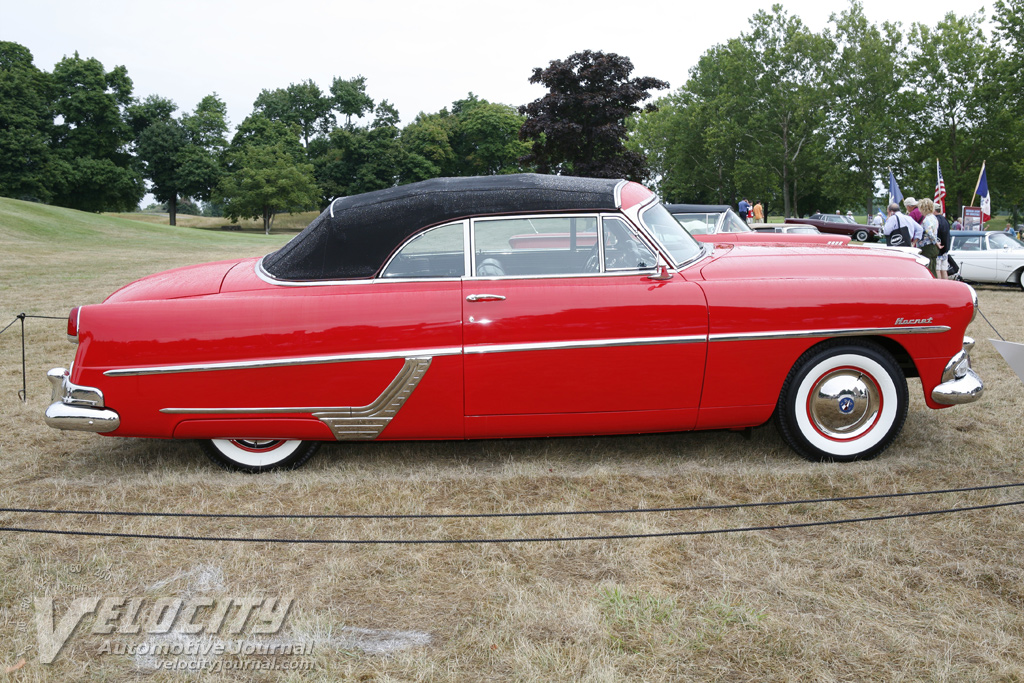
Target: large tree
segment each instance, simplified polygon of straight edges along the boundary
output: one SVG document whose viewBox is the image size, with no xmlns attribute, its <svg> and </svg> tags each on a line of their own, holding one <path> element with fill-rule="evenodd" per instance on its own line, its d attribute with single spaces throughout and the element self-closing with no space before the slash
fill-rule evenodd
<svg viewBox="0 0 1024 683">
<path fill-rule="evenodd" d="M 902 87 L 905 55 L 901 34 L 897 26 L 887 23 L 880 28 L 867 20 L 860 0 L 852 0 L 847 10 L 831 17 L 833 30 L 825 33 L 835 41 L 837 49 L 832 60 L 825 70 L 829 104 L 825 111 L 825 129 L 828 134 L 828 145 L 839 161 L 848 181 L 842 185 L 851 189 L 849 204 L 860 200 L 868 216 L 874 212 L 876 181 L 887 177 L 887 169 L 895 164 L 898 168 L 900 144 L 908 134 L 908 116 L 913 108 L 909 92 Z"/>
<path fill-rule="evenodd" d="M 56 185 L 62 168 L 51 152 L 49 144 L 53 126 L 52 89 L 50 76 L 34 66 L 31 52 L 23 46 L 12 42 L 0 42 L 0 195 L 5 196 L 46 201 L 52 197 L 52 188 Z"/>
<path fill-rule="evenodd" d="M 313 165 L 305 161 L 305 154 L 299 140 L 300 128 L 256 113 L 246 119 L 240 126 L 226 154 L 228 169 L 217 188 L 218 199 L 224 203 L 224 214 L 234 221 L 242 217 L 262 219 L 266 235 L 270 233 L 274 216 L 277 212 L 303 210 L 317 203 L 319 191 L 314 176 Z"/>
<path fill-rule="evenodd" d="M 520 131 L 520 140 L 532 140 L 532 151 L 523 158 L 524 163 L 536 165 L 538 172 L 596 177 L 642 179 L 645 174 L 645 158 L 625 147 L 627 118 L 643 109 L 638 105 L 650 97 L 649 90 L 669 88 L 669 83 L 650 77 L 630 78 L 634 67 L 629 58 L 612 53 L 586 50 L 551 62 L 547 68 L 535 68 L 529 82 L 547 86 L 549 93 L 518 110 L 527 117 Z M 650 104 L 645 108 L 650 111 L 656 105 Z"/>
<path fill-rule="evenodd" d="M 136 206 L 145 193 L 143 176 L 131 151 L 134 135 L 128 120 L 127 109 L 132 103 L 132 83 L 124 66 L 118 66 L 108 73 L 97 59 L 81 59 L 76 52 L 73 57 L 65 57 L 55 66 L 52 76 L 55 98 L 54 112 L 62 121 L 54 127 L 52 148 L 66 166 L 66 171 L 56 188 L 53 202 L 59 205 L 87 211 L 130 210 Z"/>
<path fill-rule="evenodd" d="M 263 90 L 254 103 L 254 112 L 259 113 L 273 120 L 279 120 L 288 124 L 297 124 L 300 129 L 304 147 L 309 148 L 311 139 L 318 135 L 327 135 L 336 123 L 333 111 L 334 105 L 333 99 L 323 93 L 314 81 L 307 80 L 303 82 L 290 84 L 286 89 Z"/>
<path fill-rule="evenodd" d="M 145 167 L 146 176 L 152 183 L 151 191 L 158 201 L 165 202 L 168 208 L 169 224 L 175 226 L 179 198 L 192 198 L 209 201 L 221 174 L 221 157 L 226 146 L 225 134 L 227 129 L 226 106 L 215 94 L 205 97 L 191 114 L 185 114 L 180 122 L 171 116 L 177 107 L 169 100 L 153 96 L 131 109 L 131 118 L 135 126 L 146 125 L 138 135 L 137 146 L 138 154 Z"/>
<path fill-rule="evenodd" d="M 988 160 L 990 185 L 997 187 L 1004 184 L 1014 160 L 1008 153 L 1011 143 L 1008 137 L 1008 113 L 999 105 L 1000 88 L 995 77 L 996 54 L 981 28 L 984 17 L 980 14 L 961 17 L 949 12 L 934 27 L 916 23 L 911 28 L 909 70 L 914 76 L 911 82 L 915 106 L 913 121 L 915 127 L 906 152 L 908 159 L 907 186 L 925 196 L 931 196 L 936 182 L 935 166 L 936 158 L 940 159 L 948 194 L 948 204 L 956 209 L 970 203 L 982 162 Z"/>
</svg>

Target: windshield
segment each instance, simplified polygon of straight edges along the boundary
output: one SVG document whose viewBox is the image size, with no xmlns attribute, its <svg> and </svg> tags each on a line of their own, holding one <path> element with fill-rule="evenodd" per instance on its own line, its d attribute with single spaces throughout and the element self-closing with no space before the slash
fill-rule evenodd
<svg viewBox="0 0 1024 683">
<path fill-rule="evenodd" d="M 989 244 L 991 249 L 1024 249 L 1024 244 L 1007 234 L 1003 233 L 995 233 L 989 235 Z"/>
<path fill-rule="evenodd" d="M 671 256 L 675 263 L 681 264 L 691 260 L 703 253 L 703 246 L 695 240 L 691 236 L 662 204 L 656 203 L 641 213 L 641 220 L 650 233 Z"/>
<path fill-rule="evenodd" d="M 672 216 L 691 234 L 706 234 L 713 231 L 714 226 L 717 219 L 717 214 L 699 213 L 676 213 Z"/>
<path fill-rule="evenodd" d="M 752 232 L 752 229 L 732 210 L 728 209 L 724 214 L 721 226 L 720 232 L 725 233 L 739 233 Z"/>
</svg>

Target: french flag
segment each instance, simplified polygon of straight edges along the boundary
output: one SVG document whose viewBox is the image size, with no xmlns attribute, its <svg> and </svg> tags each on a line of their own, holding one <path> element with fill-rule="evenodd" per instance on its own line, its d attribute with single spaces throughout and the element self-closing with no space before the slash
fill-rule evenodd
<svg viewBox="0 0 1024 683">
<path fill-rule="evenodd" d="M 992 219 L 991 210 L 991 200 L 990 193 L 987 182 L 987 179 L 984 162 L 976 192 L 980 198 L 980 206 L 982 210 L 982 223 L 986 222 Z"/>
</svg>

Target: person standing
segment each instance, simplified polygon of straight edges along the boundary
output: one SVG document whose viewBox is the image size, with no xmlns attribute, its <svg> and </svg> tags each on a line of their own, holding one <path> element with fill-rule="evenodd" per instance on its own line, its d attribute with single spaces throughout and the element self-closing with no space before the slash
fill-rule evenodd
<svg viewBox="0 0 1024 683">
<path fill-rule="evenodd" d="M 934 205 L 934 212 L 938 222 L 939 255 L 936 260 L 936 268 L 938 279 L 948 279 L 948 253 L 951 247 L 951 236 L 950 231 L 951 227 L 948 221 L 941 211 L 941 204 Z"/>
<path fill-rule="evenodd" d="M 905 197 L 904 204 L 907 210 L 906 216 L 910 218 L 913 222 L 911 233 L 911 246 L 917 246 L 919 241 L 922 237 L 921 224 L 923 217 L 922 213 L 919 209 L 917 200 L 912 197 Z"/>
<path fill-rule="evenodd" d="M 746 222 L 748 219 L 748 215 L 750 208 L 749 201 L 744 197 L 738 204 L 738 213 L 741 218 Z"/>
<path fill-rule="evenodd" d="M 940 250 L 938 232 L 938 221 L 934 213 L 934 205 L 931 199 L 925 198 L 920 201 L 920 212 L 924 216 L 921 224 L 922 235 L 917 244 L 921 251 L 921 255 L 929 259 L 928 268 L 933 276 L 937 278 L 936 267 Z"/>
<path fill-rule="evenodd" d="M 764 222 L 764 213 L 763 206 L 760 200 L 753 206 L 753 217 L 754 221 L 760 223 Z"/>
<path fill-rule="evenodd" d="M 911 240 L 912 229 L 909 225 L 913 222 L 899 211 L 899 203 L 893 202 L 887 206 L 887 213 L 888 217 L 883 227 L 883 233 L 886 238 L 886 242 L 888 246 L 910 246 Z"/>
</svg>

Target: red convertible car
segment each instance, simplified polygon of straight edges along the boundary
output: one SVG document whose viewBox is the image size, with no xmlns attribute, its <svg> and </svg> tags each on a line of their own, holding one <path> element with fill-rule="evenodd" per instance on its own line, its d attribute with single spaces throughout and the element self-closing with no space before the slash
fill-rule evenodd
<svg viewBox="0 0 1024 683">
<path fill-rule="evenodd" d="M 264 257 L 205 264 L 160 273 L 129 284 L 103 301 L 71 310 L 67 335 L 78 347 L 71 369 L 50 370 L 55 400 L 45 413 L 49 426 L 119 436 L 202 440 L 213 459 L 224 466 L 251 471 L 298 466 L 324 441 L 462 439 L 612 434 L 749 428 L 775 418 L 787 443 L 807 458 L 843 461 L 872 457 L 889 446 L 903 427 L 908 405 L 907 376 L 920 377 L 926 403 L 934 409 L 977 400 L 984 387 L 970 366 L 965 329 L 976 313 L 977 297 L 965 283 L 934 279 L 914 256 L 830 247 L 703 244 L 693 239 L 649 190 L 633 182 L 524 174 L 475 178 L 445 178 L 339 199 L 283 248 Z"/>
</svg>

